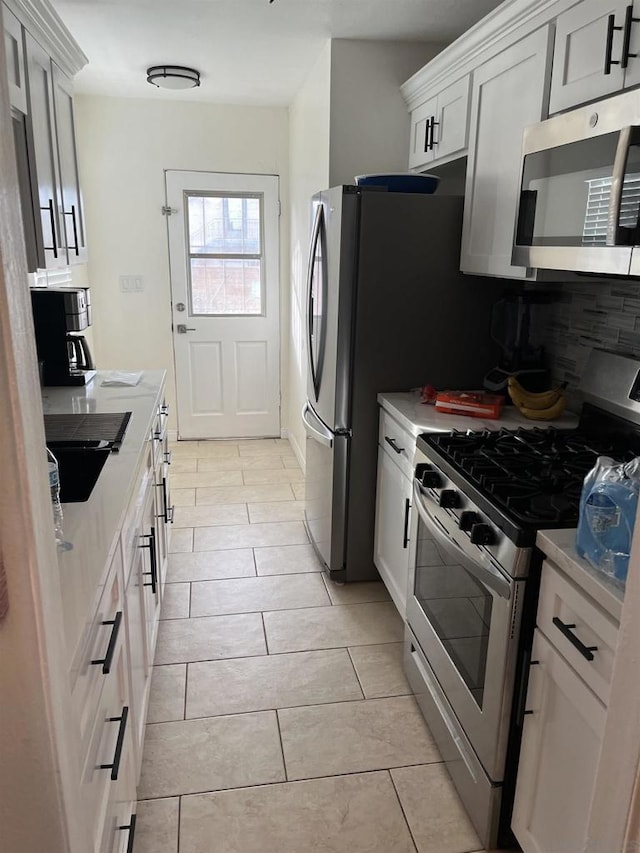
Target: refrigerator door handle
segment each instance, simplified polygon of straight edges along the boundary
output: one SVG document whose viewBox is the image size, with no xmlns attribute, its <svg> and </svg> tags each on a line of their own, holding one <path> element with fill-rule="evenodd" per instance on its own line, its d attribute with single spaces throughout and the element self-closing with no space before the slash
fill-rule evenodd
<svg viewBox="0 0 640 853">
<path fill-rule="evenodd" d="M 302 418 L 305 430 L 319 442 L 329 448 L 333 448 L 333 433 L 321 424 L 316 417 L 307 401 L 302 410 Z"/>
</svg>

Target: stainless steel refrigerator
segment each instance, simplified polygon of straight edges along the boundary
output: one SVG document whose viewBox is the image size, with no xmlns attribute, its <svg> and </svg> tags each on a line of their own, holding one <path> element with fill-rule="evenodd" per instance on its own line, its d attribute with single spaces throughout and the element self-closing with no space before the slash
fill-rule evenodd
<svg viewBox="0 0 640 853">
<path fill-rule="evenodd" d="M 404 390 L 430 383 L 437 388 L 481 388 L 483 375 L 497 363 L 498 351 L 490 336 L 491 307 L 505 289 L 505 282 L 463 275 L 459 270 L 463 199 L 455 197 L 395 193 L 344 185 L 316 194 L 312 200 L 314 212 L 308 271 L 307 334 L 308 364 L 307 399 L 302 415 L 306 433 L 305 525 L 317 553 L 334 580 L 347 582 L 377 579 L 373 556 L 378 420 L 377 393 Z"/>
</svg>

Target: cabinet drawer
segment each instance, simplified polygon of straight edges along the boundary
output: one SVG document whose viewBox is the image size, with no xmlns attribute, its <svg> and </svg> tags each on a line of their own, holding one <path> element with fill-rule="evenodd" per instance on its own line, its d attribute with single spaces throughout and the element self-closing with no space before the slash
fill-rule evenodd
<svg viewBox="0 0 640 853">
<path fill-rule="evenodd" d="M 543 563 L 541 586 L 537 617 L 537 626 L 583 679 L 606 706 L 608 701 L 618 630 L 618 626 L 588 597 L 554 567 L 548 560 Z"/>
<path fill-rule="evenodd" d="M 121 635 L 117 645 L 113 668 L 107 678 L 102 690 L 93 726 L 82 777 L 81 798 L 88 825 L 92 830 L 92 842 L 91 853 L 102 851 L 105 826 L 110 803 L 118 789 L 118 783 L 129 770 L 132 759 L 131 722 L 128 695 L 128 679 L 125 646 Z"/>
<path fill-rule="evenodd" d="M 379 444 L 406 476 L 411 480 L 413 473 L 413 460 L 416 444 L 416 438 L 409 433 L 389 414 L 381 408 L 379 426 Z"/>
<path fill-rule="evenodd" d="M 80 728 L 79 732 L 82 756 L 86 753 L 92 725 L 103 688 L 113 668 L 117 650 L 122 641 L 125 632 L 123 578 L 121 553 L 118 547 L 110 567 L 97 610 L 91 623 L 72 694 L 72 701 L 76 709 Z"/>
</svg>

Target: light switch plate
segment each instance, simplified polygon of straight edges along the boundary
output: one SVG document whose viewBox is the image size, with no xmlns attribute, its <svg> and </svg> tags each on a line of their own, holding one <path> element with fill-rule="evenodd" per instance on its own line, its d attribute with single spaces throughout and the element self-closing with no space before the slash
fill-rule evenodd
<svg viewBox="0 0 640 853">
<path fill-rule="evenodd" d="M 121 275 L 119 278 L 120 286 L 120 290 L 125 293 L 136 292 L 142 292 L 144 289 L 144 281 L 142 275 Z"/>
</svg>

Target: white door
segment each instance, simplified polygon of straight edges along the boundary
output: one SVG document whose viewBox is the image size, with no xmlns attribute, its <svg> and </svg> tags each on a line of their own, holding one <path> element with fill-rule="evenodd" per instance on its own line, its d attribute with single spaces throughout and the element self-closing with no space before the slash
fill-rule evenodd
<svg viewBox="0 0 640 853">
<path fill-rule="evenodd" d="M 279 211 L 278 176 L 166 171 L 167 204 L 172 214 L 168 217 L 174 353 L 176 375 L 178 436 L 183 439 L 230 438 L 280 436 L 279 293 Z"/>
</svg>

